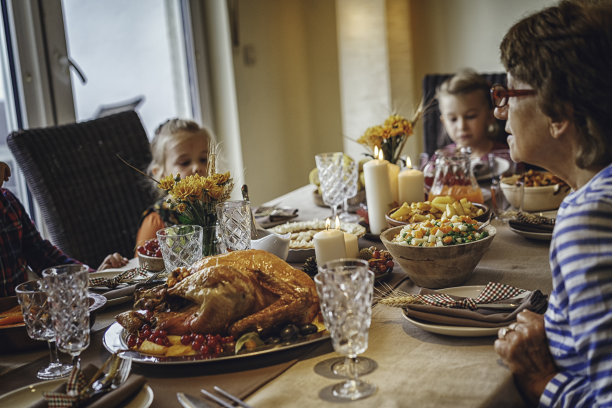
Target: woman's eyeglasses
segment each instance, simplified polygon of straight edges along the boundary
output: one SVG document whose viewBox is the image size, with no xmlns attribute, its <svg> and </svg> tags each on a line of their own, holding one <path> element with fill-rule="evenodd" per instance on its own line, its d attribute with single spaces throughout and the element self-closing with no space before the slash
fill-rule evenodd
<svg viewBox="0 0 612 408">
<path fill-rule="evenodd" d="M 507 89 L 504 85 L 496 84 L 491 87 L 490 92 L 493 103 L 495 107 L 501 108 L 508 104 L 508 98 L 512 97 L 532 95 L 536 94 L 536 91 L 532 89 L 526 90 L 511 89 Z"/>
</svg>

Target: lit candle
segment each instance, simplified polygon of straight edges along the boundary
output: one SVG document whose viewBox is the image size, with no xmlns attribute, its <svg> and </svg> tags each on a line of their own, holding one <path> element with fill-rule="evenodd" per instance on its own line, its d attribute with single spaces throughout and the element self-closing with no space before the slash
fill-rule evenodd
<svg viewBox="0 0 612 408">
<path fill-rule="evenodd" d="M 393 201 L 398 202 L 399 198 L 398 191 L 398 175 L 400 171 L 400 167 L 397 165 L 392 163 L 388 163 L 388 168 L 387 166 L 389 181 L 390 188 L 391 190 L 391 194 Z"/>
<path fill-rule="evenodd" d="M 346 252 L 345 241 L 343 232 L 338 229 L 330 229 L 330 222 L 329 217 L 326 221 L 326 229 L 315 234 L 313 238 L 314 242 L 317 265 L 322 266 L 328 261 L 347 257 L 346 256 Z"/>
<path fill-rule="evenodd" d="M 368 210 L 369 227 L 372 234 L 377 235 L 388 226 L 385 218 L 385 213 L 390 210 L 390 206 L 393 201 L 389 180 L 388 161 L 382 159 L 382 152 L 375 148 L 375 155 L 376 159 L 366 162 L 363 167 L 365 182 L 366 198 Z"/>
<path fill-rule="evenodd" d="M 351 258 L 358 258 L 359 252 L 358 239 L 356 235 L 350 233 L 344 232 L 344 238 L 346 257 Z"/>
<path fill-rule="evenodd" d="M 405 202 L 409 204 L 413 202 L 419 202 L 424 200 L 424 175 L 421 171 L 414 169 L 405 169 L 400 172 L 398 176 L 398 195 L 400 204 Z"/>
</svg>

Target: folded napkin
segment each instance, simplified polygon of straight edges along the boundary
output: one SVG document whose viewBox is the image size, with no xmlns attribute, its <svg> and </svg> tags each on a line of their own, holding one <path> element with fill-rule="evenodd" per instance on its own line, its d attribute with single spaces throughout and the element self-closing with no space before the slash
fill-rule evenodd
<svg viewBox="0 0 612 408">
<path fill-rule="evenodd" d="M 132 284 L 121 288 L 112 290 L 102 293 L 107 299 L 108 300 L 110 300 L 133 295 L 138 286 L 137 284 Z"/>
<path fill-rule="evenodd" d="M 32 405 L 28 408 L 63 408 L 77 406 L 77 403 L 70 397 L 66 396 L 66 390 L 69 389 L 81 390 L 86 384 L 88 379 L 92 377 L 98 372 L 98 368 L 92 364 L 88 364 L 82 371 L 74 370 L 68 380 L 51 392 L 44 393 L 45 397 Z M 144 385 L 146 381 L 142 375 L 131 374 L 126 381 L 117 388 L 104 394 L 93 397 L 90 401 L 77 402 L 79 407 L 96 408 L 101 408 L 118 406 L 125 401 L 137 394 Z"/>
<path fill-rule="evenodd" d="M 516 319 L 516 315 L 523 310 L 529 310 L 541 314 L 545 312 L 547 307 L 547 297 L 539 290 L 535 290 L 521 300 L 501 296 L 489 298 L 489 302 L 482 301 L 482 295 L 477 299 L 454 296 L 423 288 L 419 294 L 429 297 L 445 299 L 436 306 L 434 301 L 424 304 L 415 303 L 404 306 L 404 313 L 409 317 L 432 323 L 453 326 L 486 327 L 503 327 Z M 476 303 L 520 303 L 515 310 L 494 310 L 478 307 Z M 444 302 L 453 302 L 454 306 L 445 305 Z"/>
<path fill-rule="evenodd" d="M 258 216 L 256 211 L 255 213 L 255 217 L 258 224 L 265 229 L 270 228 L 274 226 L 282 224 L 298 216 L 298 208 L 280 207 L 276 207 L 271 212 L 267 213 L 263 216 Z"/>
<path fill-rule="evenodd" d="M 120 273 L 111 278 L 94 277 L 89 279 L 89 287 L 105 287 L 113 289 L 123 283 L 130 283 L 148 276 L 148 272 L 144 268 L 136 267 L 138 268 L 133 268 Z"/>
</svg>

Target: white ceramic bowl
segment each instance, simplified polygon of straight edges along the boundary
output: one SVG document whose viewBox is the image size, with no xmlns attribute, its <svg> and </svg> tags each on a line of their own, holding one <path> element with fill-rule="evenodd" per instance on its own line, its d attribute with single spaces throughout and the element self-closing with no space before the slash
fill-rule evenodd
<svg viewBox="0 0 612 408">
<path fill-rule="evenodd" d="M 154 272 L 158 272 L 163 270 L 165 266 L 164 265 L 164 261 L 162 257 L 153 257 L 138 253 L 139 263 L 140 267 L 148 271 Z"/>
<path fill-rule="evenodd" d="M 569 193 L 569 189 L 565 186 L 551 185 L 549 186 L 525 187 L 524 188 L 523 211 L 541 211 L 554 210 L 558 209 L 565 196 Z M 502 182 L 501 186 L 503 193 L 506 198 L 514 208 L 519 208 L 520 204 L 520 188 L 515 185 Z"/>
<path fill-rule="evenodd" d="M 421 287 L 433 289 L 458 286 L 466 282 L 490 245 L 496 234 L 496 228 L 490 225 L 485 227 L 490 236 L 477 241 L 463 244 L 439 247 L 423 247 L 402 245 L 391 240 L 402 230 L 403 226 L 394 227 L 382 232 L 380 236 L 381 240 L 394 259 L 415 284 Z"/>
</svg>

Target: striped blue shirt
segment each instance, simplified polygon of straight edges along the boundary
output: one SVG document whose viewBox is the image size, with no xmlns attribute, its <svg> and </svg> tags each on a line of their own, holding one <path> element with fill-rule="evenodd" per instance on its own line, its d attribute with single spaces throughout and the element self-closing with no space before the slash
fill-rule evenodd
<svg viewBox="0 0 612 408">
<path fill-rule="evenodd" d="M 583 187 L 567 196 L 559 210 L 551 244 L 550 257 L 553 287 L 545 317 L 545 327 L 551 353 L 560 371 L 548 384 L 540 400 L 540 407 L 612 407 L 612 164 L 595 176 Z"/>
</svg>

